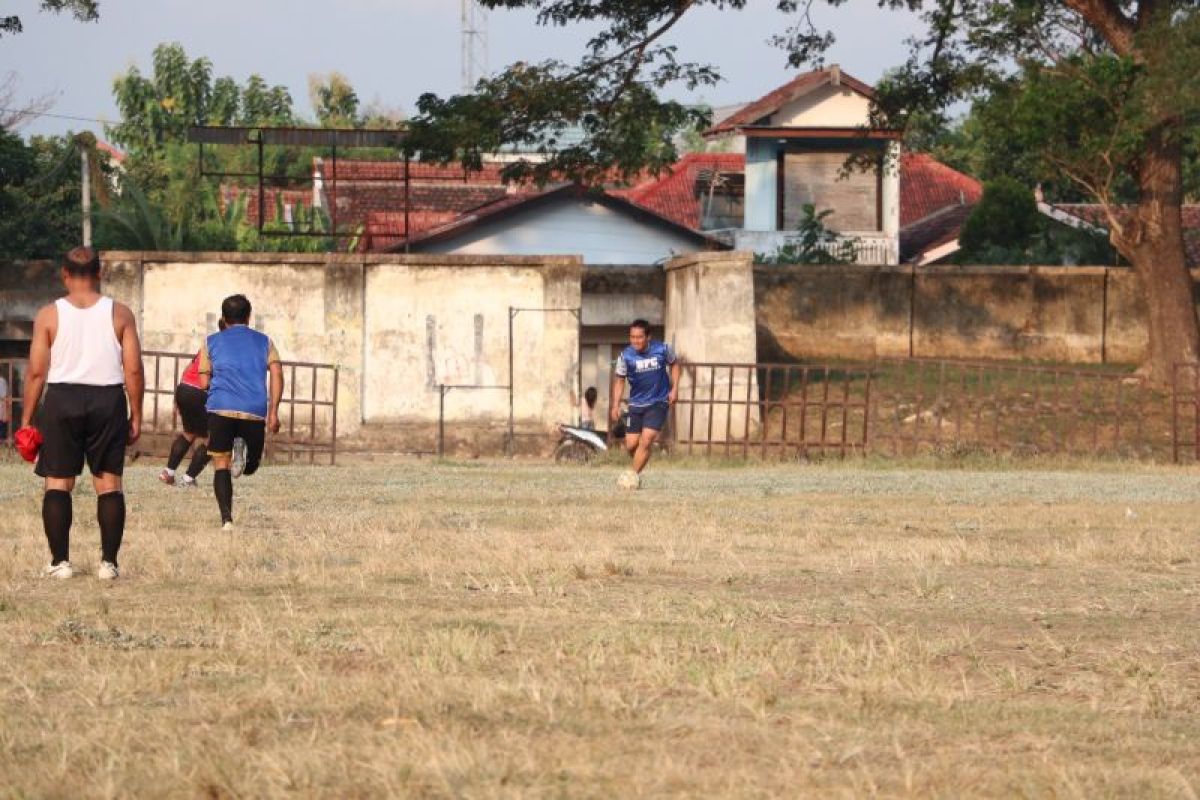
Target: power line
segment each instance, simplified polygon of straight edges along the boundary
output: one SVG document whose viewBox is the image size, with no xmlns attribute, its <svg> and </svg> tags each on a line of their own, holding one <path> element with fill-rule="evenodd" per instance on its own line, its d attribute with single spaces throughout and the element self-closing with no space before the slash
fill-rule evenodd
<svg viewBox="0 0 1200 800">
<path fill-rule="evenodd" d="M 95 118 L 34 111 L 27 109 L 0 107 L 0 112 L 9 113 L 20 114 L 27 117 L 42 117 L 66 120 L 70 121 L 91 122 L 103 124 L 113 124 L 111 120 L 107 120 Z"/>
</svg>

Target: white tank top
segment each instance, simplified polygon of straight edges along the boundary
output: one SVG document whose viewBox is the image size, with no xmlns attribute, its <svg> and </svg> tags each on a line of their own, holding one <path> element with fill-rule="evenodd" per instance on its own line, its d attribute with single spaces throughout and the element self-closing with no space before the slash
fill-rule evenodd
<svg viewBox="0 0 1200 800">
<path fill-rule="evenodd" d="M 50 367 L 47 380 L 49 384 L 65 383 L 101 386 L 122 385 L 124 381 L 121 347 L 114 328 L 114 310 L 113 299 L 102 295 L 100 300 L 88 309 L 77 308 L 64 298 L 56 300 L 57 330 L 51 349 Z"/>
</svg>

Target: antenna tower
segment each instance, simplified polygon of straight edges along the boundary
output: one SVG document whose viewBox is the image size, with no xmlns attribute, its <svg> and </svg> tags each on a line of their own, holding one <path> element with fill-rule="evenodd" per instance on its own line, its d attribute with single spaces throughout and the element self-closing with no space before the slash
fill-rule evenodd
<svg viewBox="0 0 1200 800">
<path fill-rule="evenodd" d="M 487 20 L 485 10 L 474 0 L 461 0 L 461 52 L 462 90 L 466 93 L 472 92 L 477 81 L 487 73 Z"/>
</svg>

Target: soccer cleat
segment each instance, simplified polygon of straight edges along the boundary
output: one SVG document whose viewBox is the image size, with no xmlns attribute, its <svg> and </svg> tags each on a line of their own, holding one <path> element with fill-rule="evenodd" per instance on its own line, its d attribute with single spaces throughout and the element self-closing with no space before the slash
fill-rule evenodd
<svg viewBox="0 0 1200 800">
<path fill-rule="evenodd" d="M 69 561 L 63 561 L 55 565 L 48 565 L 43 571 L 44 577 L 62 580 L 73 578 L 74 573 L 73 569 Z"/>
<path fill-rule="evenodd" d="M 239 437 L 234 439 L 232 450 L 231 463 L 230 467 L 231 477 L 236 478 L 240 477 L 244 471 L 246 463 L 246 445 L 244 439 Z"/>
<path fill-rule="evenodd" d="M 175 485 L 182 489 L 193 489 L 197 488 L 197 483 L 195 479 L 186 475 Z"/>
<path fill-rule="evenodd" d="M 176 482 L 174 474 L 165 468 L 158 474 L 158 479 L 166 485 L 174 485 Z"/>
<path fill-rule="evenodd" d="M 119 570 L 116 564 L 106 561 L 102 561 L 98 570 L 97 576 L 99 580 L 106 581 L 114 580 L 119 577 Z"/>
<path fill-rule="evenodd" d="M 222 525 L 221 530 L 225 532 L 231 532 L 234 530 L 233 521 L 225 521 Z"/>
</svg>

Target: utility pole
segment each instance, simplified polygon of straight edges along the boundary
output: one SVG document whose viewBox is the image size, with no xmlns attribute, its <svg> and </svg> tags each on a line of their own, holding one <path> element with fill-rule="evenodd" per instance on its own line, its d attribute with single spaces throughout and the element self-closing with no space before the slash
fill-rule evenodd
<svg viewBox="0 0 1200 800">
<path fill-rule="evenodd" d="M 89 154 L 87 148 L 80 146 L 81 164 L 81 199 L 82 221 L 82 242 L 84 246 L 90 247 L 92 243 L 90 176 Z"/>
<path fill-rule="evenodd" d="M 464 93 L 472 92 L 477 81 L 487 73 L 487 46 L 486 13 L 475 0 L 461 0 L 461 53 L 462 89 Z"/>
</svg>

